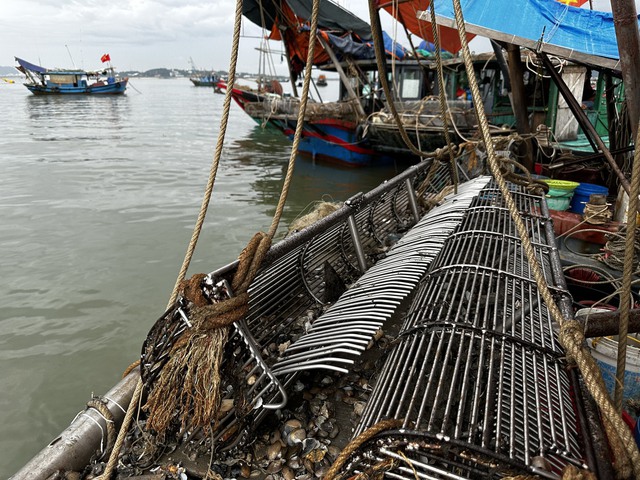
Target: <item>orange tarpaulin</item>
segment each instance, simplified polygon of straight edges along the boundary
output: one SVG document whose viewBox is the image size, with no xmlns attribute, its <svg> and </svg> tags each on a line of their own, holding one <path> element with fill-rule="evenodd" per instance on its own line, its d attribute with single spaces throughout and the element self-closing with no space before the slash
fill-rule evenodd
<svg viewBox="0 0 640 480">
<path fill-rule="evenodd" d="M 412 33 L 420 37 L 433 43 L 434 41 L 431 22 L 417 19 L 417 15 L 419 11 L 429 11 L 429 0 L 407 0 L 409 1 L 378 0 L 378 6 L 385 10 L 408 29 Z M 440 47 L 452 53 L 457 53 L 461 48 L 461 46 L 458 33 L 456 29 L 440 26 L 439 31 Z M 469 41 L 476 35 L 467 34 L 467 41 Z"/>
<path fill-rule="evenodd" d="M 282 40 L 287 44 L 287 48 L 291 62 L 291 68 L 296 75 L 303 71 L 307 56 L 309 40 L 309 31 L 302 31 L 301 27 L 306 24 L 305 20 L 298 18 L 286 3 L 282 3 L 281 14 L 281 18 L 276 19 L 269 36 L 270 40 Z M 314 53 L 313 65 L 318 65 L 328 63 L 331 59 L 319 42 L 316 42 Z M 318 34 L 326 38 L 326 34 L 322 31 L 318 31 Z M 287 25 L 284 30 L 279 29 L 279 25 Z"/>
</svg>

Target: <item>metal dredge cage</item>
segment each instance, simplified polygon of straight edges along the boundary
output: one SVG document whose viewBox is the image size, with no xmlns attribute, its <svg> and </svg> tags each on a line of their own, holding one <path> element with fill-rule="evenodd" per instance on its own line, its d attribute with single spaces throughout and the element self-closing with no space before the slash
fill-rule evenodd
<svg viewBox="0 0 640 480">
<path fill-rule="evenodd" d="M 388 478 L 437 479 L 499 478 L 516 474 L 533 473 L 550 478 L 559 478 L 564 465 L 571 464 L 594 471 L 596 467 L 581 399 L 574 372 L 569 370 L 562 350 L 557 341 L 555 327 L 539 294 L 521 245 L 500 193 L 494 186 L 488 186 L 476 197 L 460 227 L 449 237 L 418 290 L 404 322 L 396 345 L 387 358 L 354 436 L 383 419 L 402 420 L 402 427 L 373 438 L 361 447 L 341 474 L 343 478 L 383 471 Z M 565 314 L 571 314 L 546 205 L 542 199 L 513 186 L 513 193 L 547 281 Z"/>
<path fill-rule="evenodd" d="M 265 262 L 267 266 L 261 270 L 250 288 L 250 309 L 245 321 L 235 323 L 226 347 L 223 366 L 223 399 L 242 407 L 229 410 L 219 419 L 213 437 L 214 450 L 230 452 L 245 441 L 249 432 L 263 419 L 270 409 L 279 408 L 286 400 L 286 388 L 293 380 L 296 374 L 286 375 L 278 380 L 271 371 L 278 358 L 280 346 L 296 340 L 305 331 L 305 325 L 318 315 L 327 301 L 327 273 L 329 269 L 342 294 L 347 286 L 358 279 L 367 268 L 379 259 L 384 240 L 388 235 L 403 233 L 420 218 L 414 190 L 432 166 L 430 160 L 411 168 L 401 175 L 366 194 L 357 195 L 346 202 L 344 207 L 318 222 L 272 247 Z M 152 388 L 154 379 L 168 358 L 168 352 L 180 334 L 189 327 L 189 306 L 180 300 L 156 322 L 143 345 L 141 369 L 146 389 Z M 442 164 L 432 177 L 428 191 L 435 194 L 450 183 L 448 164 Z M 206 447 L 210 439 L 196 431 L 180 432 L 192 445 L 187 448 L 200 449 Z M 235 263 L 209 274 L 207 281 L 210 285 L 217 285 L 236 267 Z"/>
</svg>

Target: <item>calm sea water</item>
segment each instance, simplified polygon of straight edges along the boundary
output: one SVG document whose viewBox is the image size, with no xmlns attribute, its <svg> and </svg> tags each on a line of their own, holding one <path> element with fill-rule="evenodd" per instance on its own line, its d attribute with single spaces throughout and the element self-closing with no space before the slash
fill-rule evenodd
<svg viewBox="0 0 640 480">
<path fill-rule="evenodd" d="M 137 358 L 146 333 L 165 307 L 186 250 L 201 201 L 217 138 L 223 97 L 204 87 L 193 87 L 187 79 L 134 79 L 126 96 L 65 98 L 32 96 L 20 83 L 0 83 L 0 271 L 0 478 L 9 477 L 69 425 L 93 394 L 103 394 L 119 380 L 124 369 Z M 208 216 L 189 274 L 209 271 L 233 261 L 254 232 L 268 229 L 278 199 L 291 143 L 278 132 L 264 131 L 233 104 L 223 156 Z M 281 229 L 319 199 L 343 200 L 360 191 L 367 191 L 395 172 L 394 167 L 348 170 L 320 165 L 299 158 Z M 332 82 L 324 96 L 331 98 Z"/>
</svg>

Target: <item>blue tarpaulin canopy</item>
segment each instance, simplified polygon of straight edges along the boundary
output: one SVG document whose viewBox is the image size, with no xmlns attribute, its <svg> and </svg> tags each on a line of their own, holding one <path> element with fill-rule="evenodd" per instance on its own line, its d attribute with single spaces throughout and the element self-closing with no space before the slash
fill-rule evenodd
<svg viewBox="0 0 640 480">
<path fill-rule="evenodd" d="M 460 0 L 467 31 L 486 37 L 544 51 L 578 61 L 619 70 L 619 55 L 613 17 L 610 13 L 572 7 L 554 0 Z M 455 18 L 452 0 L 433 0 L 438 24 L 455 27 Z"/>
<path fill-rule="evenodd" d="M 39 73 L 44 73 L 48 70 L 46 68 L 33 64 L 17 57 L 14 57 L 17 62 L 25 69 Z"/>
<path fill-rule="evenodd" d="M 325 32 L 320 33 L 329 43 L 334 51 L 341 60 L 345 55 L 349 55 L 357 60 L 372 60 L 376 58 L 373 42 L 362 42 L 355 39 L 351 36 L 340 36 Z M 392 56 L 400 60 L 404 59 L 407 52 L 405 48 L 399 43 L 394 41 L 387 33 L 382 31 L 384 46 L 388 56 Z M 302 29 L 306 31 L 309 28 L 305 25 Z"/>
</svg>

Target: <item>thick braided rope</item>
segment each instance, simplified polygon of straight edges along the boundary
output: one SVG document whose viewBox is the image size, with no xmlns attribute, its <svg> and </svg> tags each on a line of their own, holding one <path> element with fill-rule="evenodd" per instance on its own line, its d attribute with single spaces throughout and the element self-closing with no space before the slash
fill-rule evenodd
<svg viewBox="0 0 640 480">
<path fill-rule="evenodd" d="M 363 432 L 350 442 L 340 453 L 333 464 L 324 476 L 324 480 L 334 480 L 338 474 L 340 470 L 344 465 L 348 459 L 359 447 L 379 433 L 388 430 L 400 428 L 403 424 L 403 420 L 395 419 L 387 419 L 380 421 Z"/>
<path fill-rule="evenodd" d="M 385 59 L 381 58 L 379 45 L 382 45 L 382 40 L 379 35 L 380 28 L 380 24 L 376 9 L 375 0 L 369 0 L 369 11 L 373 37 L 375 47 L 376 62 L 379 73 L 379 79 L 383 89 L 387 104 L 398 127 L 401 136 L 406 145 L 414 155 L 424 158 L 432 158 L 436 156 L 435 152 L 428 153 L 422 151 L 415 147 L 411 140 L 408 136 L 397 111 L 393 97 L 391 94 L 386 76 L 383 74 L 386 70 L 384 65 Z"/>
<path fill-rule="evenodd" d="M 436 58 L 437 71 L 440 107 L 444 133 L 446 143 L 449 148 L 449 152 L 450 166 L 454 188 L 454 192 L 457 193 L 457 188 L 459 180 L 451 139 L 449 133 L 447 118 L 447 114 L 448 110 L 446 100 L 445 84 L 444 83 L 441 53 L 441 48 L 437 24 L 434 1 L 430 1 L 432 33 L 434 40 L 434 47 Z"/>
<path fill-rule="evenodd" d="M 174 286 L 168 306 L 172 305 L 176 300 L 179 284 L 184 279 L 194 252 L 207 212 L 213 190 L 224 143 L 232 97 L 232 92 L 235 81 L 237 60 L 239 47 L 242 13 L 242 0 L 237 0 L 236 5 L 235 19 L 232 49 L 229 71 L 218 138 L 208 180 L 202 201 L 200 210 L 185 257 Z"/>
<path fill-rule="evenodd" d="M 179 286 L 186 274 L 202 228 L 215 182 L 225 136 L 231 102 L 231 96 L 232 88 L 226 88 L 225 97 L 218 139 L 209 177 L 201 207 L 187 251 L 171 295 L 167 308 L 175 302 Z M 142 391 L 142 381 L 139 379 L 122 424 L 105 470 L 98 480 L 109 480 L 117 463 L 119 454 L 135 410 L 140 399 Z M 236 5 L 234 31 L 228 81 L 228 85 L 232 87 L 235 82 L 236 67 L 239 47 L 243 0 L 237 0 Z"/>
<path fill-rule="evenodd" d="M 305 68 L 303 87 L 299 108 L 295 133 L 287 172 L 283 186 L 279 202 L 268 234 L 270 238 L 274 238 L 283 211 L 293 174 L 296 159 L 304 125 L 312 69 L 316 42 L 319 11 L 319 0 L 313 0 L 312 14 L 309 37 L 308 53 Z"/>
<path fill-rule="evenodd" d="M 103 474 L 96 478 L 96 480 L 106 480 L 110 479 L 117 462 L 120 451 L 125 439 L 126 433 L 140 398 L 143 385 L 142 381 L 139 380 L 136 385 L 133 395 L 117 437 L 114 446 Z"/>
<path fill-rule="evenodd" d="M 621 413 L 624 388 L 624 376 L 626 368 L 627 339 L 631 296 L 631 286 L 636 254 L 635 249 L 635 237 L 637 221 L 638 196 L 640 192 L 640 151 L 636 148 L 634 156 L 627 214 L 627 230 L 626 235 L 621 297 L 620 302 L 620 316 L 618 350 L 614 403 L 617 410 Z M 636 146 L 640 137 L 640 129 L 639 127 L 635 144 Z"/>
<path fill-rule="evenodd" d="M 113 419 L 113 415 L 103 400 L 99 398 L 93 398 L 87 403 L 87 407 L 92 408 L 98 411 L 104 419 L 106 424 L 107 436 L 107 444 L 104 450 L 105 454 L 110 453 L 115 443 L 116 437 L 116 433 Z"/>
<path fill-rule="evenodd" d="M 559 340 L 567 352 L 579 367 L 590 392 L 606 419 L 614 427 L 615 433 L 620 437 L 626 453 L 633 466 L 635 476 L 640 479 L 640 454 L 629 429 L 617 413 L 603 384 L 600 372 L 593 358 L 584 348 L 584 337 L 581 325 L 577 321 L 564 319 L 548 288 L 534 251 L 526 228 L 505 181 L 500 174 L 498 162 L 494 150 L 486 117 L 482 108 L 475 108 L 476 113 L 489 161 L 490 168 L 508 208 L 522 242 L 534 279 L 552 317 L 560 326 Z M 474 104 L 481 105 L 481 97 L 475 76 L 466 36 L 466 32 L 460 0 L 453 0 L 455 19 L 462 48 L 462 52 Z"/>
</svg>

